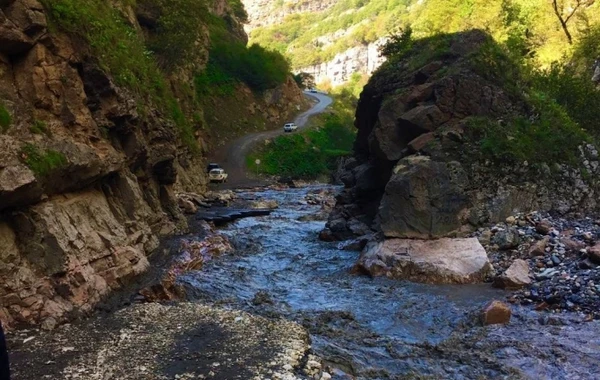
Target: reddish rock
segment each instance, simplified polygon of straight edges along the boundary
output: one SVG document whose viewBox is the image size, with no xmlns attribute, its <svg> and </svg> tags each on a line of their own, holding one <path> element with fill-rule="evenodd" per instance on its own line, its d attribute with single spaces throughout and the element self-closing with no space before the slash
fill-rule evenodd
<svg viewBox="0 0 600 380">
<path fill-rule="evenodd" d="M 569 238 L 563 238 L 559 241 L 566 247 L 564 248 L 568 251 L 576 252 L 586 247 L 585 243 Z"/>
<path fill-rule="evenodd" d="M 529 255 L 532 257 L 539 256 L 543 256 L 545 253 L 545 249 L 549 241 L 549 237 L 545 237 L 545 238 L 537 242 L 532 246 L 531 247 L 529 251 Z"/>
<path fill-rule="evenodd" d="M 536 231 L 541 234 L 544 235 L 545 235 L 549 234 L 552 229 L 552 227 L 551 223 L 547 220 L 542 220 L 536 224 Z"/>
<path fill-rule="evenodd" d="M 494 286 L 505 289 L 518 289 L 531 284 L 530 272 L 529 267 L 526 261 L 520 259 L 516 259 L 511 265 L 505 272 L 505 273 L 498 277 L 494 281 Z"/>
<path fill-rule="evenodd" d="M 332 231 L 327 228 L 325 229 L 323 229 L 319 234 L 319 239 L 322 241 L 328 242 L 332 242 L 337 240 L 334 236 L 332 232 Z"/>
<path fill-rule="evenodd" d="M 482 312 L 481 321 L 484 326 L 496 324 L 506 324 L 510 322 L 511 315 L 512 313 L 510 307 L 506 304 L 500 301 L 495 300 L 486 305 Z"/>
<path fill-rule="evenodd" d="M 430 142 L 435 139 L 435 136 L 433 132 L 429 132 L 422 135 L 418 137 L 411 141 L 408 145 L 409 149 L 414 152 L 417 152 L 421 150 Z"/>
<path fill-rule="evenodd" d="M 587 251 L 589 258 L 592 262 L 596 264 L 600 264 L 600 242 L 592 247 L 588 248 L 588 251 Z"/>
</svg>

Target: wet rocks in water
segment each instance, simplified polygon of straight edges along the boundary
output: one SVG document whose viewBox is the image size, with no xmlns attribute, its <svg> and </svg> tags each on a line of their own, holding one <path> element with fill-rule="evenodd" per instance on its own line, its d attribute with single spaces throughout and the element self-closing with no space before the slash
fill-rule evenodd
<svg viewBox="0 0 600 380">
<path fill-rule="evenodd" d="M 518 289 L 528 285 L 531 283 L 530 270 L 527 262 L 520 259 L 516 259 L 511 265 L 504 273 L 504 274 L 496 278 L 494 282 L 494 286 L 501 288 L 508 289 Z"/>
<path fill-rule="evenodd" d="M 498 324 L 505 324 L 509 323 L 511 318 L 512 312 L 508 305 L 500 301 L 495 300 L 486 305 L 483 310 L 481 316 L 481 322 L 484 326 Z"/>
<path fill-rule="evenodd" d="M 492 242 L 498 246 L 502 250 L 506 250 L 510 249 L 515 248 L 519 245 L 520 241 L 520 237 L 517 228 L 508 228 L 497 232 L 494 236 Z"/>
<path fill-rule="evenodd" d="M 269 199 L 260 199 L 262 200 L 257 200 L 250 202 L 250 208 L 255 209 L 275 209 L 279 207 L 279 203 L 275 200 Z"/>
<path fill-rule="evenodd" d="M 454 239 L 445 238 L 436 240 L 389 239 L 382 242 L 370 242 L 362 253 L 355 271 L 364 272 L 376 276 L 384 275 L 392 278 L 409 280 L 418 282 L 442 284 L 459 283 L 475 283 L 483 281 L 491 268 L 485 251 L 476 238 L 460 239 Z"/>
<path fill-rule="evenodd" d="M 329 242 L 333 242 L 337 240 L 330 229 L 326 228 L 319 232 L 319 239 L 322 241 Z"/>
</svg>

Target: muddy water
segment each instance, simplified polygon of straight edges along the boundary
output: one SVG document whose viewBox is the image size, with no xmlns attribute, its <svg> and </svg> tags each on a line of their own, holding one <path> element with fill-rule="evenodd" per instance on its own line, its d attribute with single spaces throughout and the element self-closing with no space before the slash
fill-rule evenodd
<svg viewBox="0 0 600 380">
<path fill-rule="evenodd" d="M 482 304 L 492 299 L 504 298 L 505 294 L 486 285 L 464 286 L 431 286 L 348 274 L 359 253 L 339 250 L 336 243 L 318 242 L 317 235 L 324 225 L 324 221 L 300 221 L 301 217 L 319 212 L 319 207 L 307 205 L 303 197 L 314 188 L 240 194 L 248 198 L 276 199 L 281 207 L 270 216 L 241 220 L 222 229 L 235 243 L 237 250 L 235 254 L 212 262 L 201 271 L 192 273 L 180 279 L 188 288 L 192 298 L 223 304 L 275 318 L 289 318 L 305 326 L 311 333 L 313 350 L 333 368 L 360 379 L 443 378 L 462 379 L 494 378 L 569 379 L 600 379 L 600 326 L 595 322 L 583 323 L 578 316 L 554 316 L 516 307 L 511 325 L 486 328 L 478 327 L 476 315 Z"/>
</svg>

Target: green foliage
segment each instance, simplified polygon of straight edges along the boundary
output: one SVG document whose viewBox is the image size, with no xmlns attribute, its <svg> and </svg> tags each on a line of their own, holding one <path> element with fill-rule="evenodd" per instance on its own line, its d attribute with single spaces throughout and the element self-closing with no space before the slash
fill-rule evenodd
<svg viewBox="0 0 600 380">
<path fill-rule="evenodd" d="M 45 122 L 36 119 L 30 127 L 30 132 L 36 134 L 40 134 L 49 135 L 49 131 Z"/>
<path fill-rule="evenodd" d="M 480 153 L 486 158 L 490 158 L 502 162 L 508 161 L 517 163 L 526 161 L 531 164 L 541 164 L 562 163 L 574 165 L 578 165 L 578 148 L 582 143 L 590 140 L 589 136 L 576 123 L 572 121 L 562 107 L 543 93 L 533 92 L 530 97 L 530 103 L 534 108 L 537 117 L 532 119 L 517 117 L 505 123 L 483 118 L 475 118 L 470 121 L 469 129 L 473 136 L 480 144 Z"/>
<path fill-rule="evenodd" d="M 412 36 L 413 32 L 411 27 L 409 26 L 405 28 L 401 28 L 395 32 L 391 34 L 388 41 L 380 48 L 380 54 L 385 57 L 389 58 L 395 56 L 402 56 L 408 51 L 412 48 L 412 42 L 413 44 Z"/>
<path fill-rule="evenodd" d="M 329 172 L 334 169 L 338 158 L 350 154 L 355 136 L 354 131 L 343 123 L 343 119 L 336 115 L 326 115 L 323 126 L 306 131 L 302 133 L 280 136 L 275 139 L 262 151 L 248 157 L 248 166 L 254 168 L 254 160 L 259 157 L 262 162 L 260 169 L 263 174 L 276 175 L 295 178 L 314 179 Z"/>
<path fill-rule="evenodd" d="M 195 43 L 202 38 L 203 25 L 206 21 L 209 10 L 203 0 L 137 0 L 137 6 L 155 11 L 158 15 L 158 26 L 150 35 L 149 44 L 150 50 L 156 54 L 161 67 L 169 70 L 183 64 L 197 59 L 198 50 Z"/>
<path fill-rule="evenodd" d="M 228 0 L 228 4 L 229 4 L 235 16 L 243 23 L 249 22 L 248 21 L 248 15 L 243 4 L 241 0 Z"/>
<path fill-rule="evenodd" d="M 201 97 L 209 95 L 226 96 L 233 94 L 237 82 L 235 78 L 230 75 L 213 62 L 209 62 L 205 70 L 201 73 L 195 76 L 194 81 L 195 88 L 198 96 Z"/>
<path fill-rule="evenodd" d="M 145 114 L 144 106 L 152 103 L 173 119 L 184 141 L 192 151 L 198 151 L 197 144 L 189 130 L 189 122 L 182 122 L 185 117 L 155 59 L 155 54 L 147 47 L 143 36 L 127 23 L 120 11 L 104 0 L 42 0 L 51 17 L 52 26 L 63 30 L 87 42 L 94 56 L 98 58 L 100 66 L 112 75 L 116 83 L 130 89 L 138 96 L 142 114 Z M 198 29 L 198 25 L 192 25 L 193 19 L 190 14 L 181 24 L 176 24 L 172 17 L 160 18 L 162 30 L 167 37 L 153 41 L 159 41 L 166 46 L 170 37 L 174 44 L 183 44 L 172 49 L 193 49 L 187 36 L 182 35 L 193 28 Z M 165 54 L 174 54 L 175 59 L 184 59 L 186 56 L 182 50 L 170 52 L 164 49 Z M 153 1 L 154 6 L 168 4 L 162 0 L 142 0 Z M 195 6 L 188 4 L 196 15 L 203 5 Z M 177 0 L 179 5 L 184 5 L 184 1 L 197 3 L 193 0 Z M 176 9 L 173 14 L 179 15 L 186 9 Z M 121 0 L 130 5 L 133 5 L 133 0 Z M 165 15 L 169 15 L 172 10 L 167 11 L 163 8 Z"/>
<path fill-rule="evenodd" d="M 575 67 L 571 65 L 563 65 L 556 63 L 549 70 L 541 71 L 536 71 L 533 76 L 533 86 L 540 91 L 545 93 L 563 107 L 571 119 L 578 123 L 581 127 L 594 136 L 600 139 L 600 92 L 595 86 L 587 75 L 582 76 L 578 74 Z"/>
<path fill-rule="evenodd" d="M 44 177 L 49 175 L 55 170 L 65 166 L 68 162 L 67 158 L 60 152 L 53 150 L 40 151 L 34 144 L 26 144 L 21 151 L 24 162 L 34 173 L 38 177 Z"/>
<path fill-rule="evenodd" d="M 229 77 L 245 83 L 255 91 L 263 91 L 267 89 L 273 88 L 285 82 L 290 72 L 289 64 L 286 60 L 280 53 L 268 50 L 258 45 L 254 44 L 248 47 L 240 42 L 218 39 L 212 43 L 210 54 L 210 63 L 218 68 L 222 73 Z"/>
<path fill-rule="evenodd" d="M 11 115 L 2 102 L 0 102 L 0 131 L 5 132 L 7 131 L 10 126 L 12 122 L 12 117 Z"/>
</svg>

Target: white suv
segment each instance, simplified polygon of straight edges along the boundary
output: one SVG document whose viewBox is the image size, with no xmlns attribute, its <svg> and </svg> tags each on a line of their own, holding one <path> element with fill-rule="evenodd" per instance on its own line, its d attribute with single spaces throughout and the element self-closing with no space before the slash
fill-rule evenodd
<svg viewBox="0 0 600 380">
<path fill-rule="evenodd" d="M 293 123 L 286 123 L 284 126 L 284 132 L 292 132 L 294 131 L 299 127 Z"/>
</svg>

